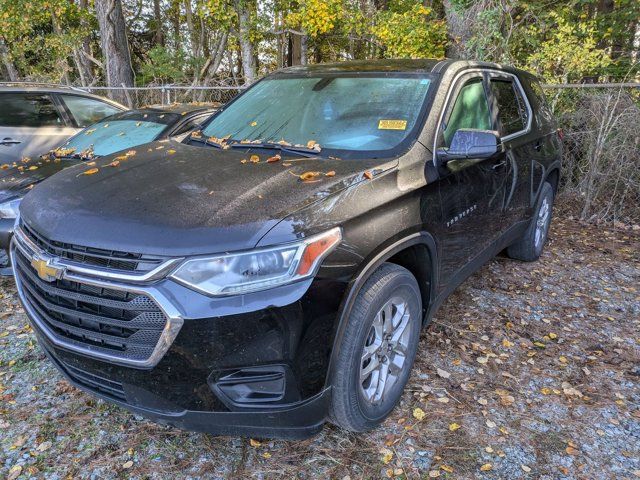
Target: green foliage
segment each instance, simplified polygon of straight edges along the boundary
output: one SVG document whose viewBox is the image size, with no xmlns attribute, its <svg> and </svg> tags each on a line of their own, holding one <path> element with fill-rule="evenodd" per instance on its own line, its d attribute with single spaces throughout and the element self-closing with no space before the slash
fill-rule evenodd
<svg viewBox="0 0 640 480">
<path fill-rule="evenodd" d="M 141 67 L 141 72 L 146 84 L 147 82 L 160 83 L 176 83 L 185 79 L 184 69 L 185 61 L 184 55 L 181 51 L 175 52 L 171 52 L 166 47 L 156 46 L 147 52 L 148 60 Z"/>
<path fill-rule="evenodd" d="M 606 51 L 597 47 L 596 32 L 592 22 L 569 23 L 562 17 L 558 15 L 551 15 L 556 21 L 549 35 L 526 60 L 525 66 L 544 76 L 548 81 L 560 83 L 565 82 L 576 82 L 587 76 L 592 76 L 603 72 L 611 63 L 611 59 Z M 537 27 L 533 26 L 528 29 L 529 34 L 536 35 Z"/>
<path fill-rule="evenodd" d="M 377 25 L 373 28 L 372 32 L 379 40 L 385 49 L 385 53 L 390 57 L 431 58 L 444 58 L 447 39 L 446 21 L 433 17 L 431 8 L 427 8 L 418 3 L 408 6 L 405 11 L 391 10 L 379 12 L 377 19 Z"/>
</svg>

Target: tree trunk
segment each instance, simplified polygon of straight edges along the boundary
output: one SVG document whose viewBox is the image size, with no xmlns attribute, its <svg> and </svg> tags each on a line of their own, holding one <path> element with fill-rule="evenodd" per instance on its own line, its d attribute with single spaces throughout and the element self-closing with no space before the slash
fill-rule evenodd
<svg viewBox="0 0 640 480">
<path fill-rule="evenodd" d="M 192 9 L 191 0 L 185 0 L 184 4 L 185 6 L 185 10 L 187 25 L 189 32 L 189 36 L 191 43 L 191 50 L 193 53 L 193 57 L 196 58 L 200 56 L 200 44 L 198 40 L 198 36 L 194 26 Z"/>
<path fill-rule="evenodd" d="M 9 50 L 3 38 L 0 36 L 0 58 L 2 59 L 2 63 L 6 71 L 7 76 L 9 81 L 14 82 L 19 81 L 19 74 L 17 69 L 10 56 Z"/>
<path fill-rule="evenodd" d="M 100 33 L 101 42 L 104 58 L 107 86 L 112 87 L 130 87 L 134 86 L 134 80 L 124 18 L 122 8 L 121 0 L 95 0 L 95 6 Z M 129 103 L 129 98 L 125 91 L 117 90 L 111 92 L 110 97 L 122 103 Z"/>
<path fill-rule="evenodd" d="M 254 47 L 250 39 L 250 12 L 248 6 L 248 0 L 234 0 L 234 6 L 238 15 L 238 22 L 239 32 L 238 32 L 241 55 L 244 83 L 248 85 L 254 82 L 256 77 L 256 68 Z"/>
<path fill-rule="evenodd" d="M 162 15 L 161 14 L 160 0 L 153 0 L 154 14 L 155 28 L 154 41 L 155 45 L 163 46 L 165 45 L 165 41 L 163 29 Z"/>
<path fill-rule="evenodd" d="M 73 56 L 74 62 L 79 75 L 82 86 L 89 86 L 93 84 L 95 80 L 90 58 L 92 57 L 91 51 L 90 38 L 91 27 L 86 18 L 82 15 L 80 22 L 81 30 L 88 33 L 82 38 L 82 43 L 78 47 L 74 49 Z M 88 10 L 88 0 L 79 0 L 78 4 L 81 11 L 84 13 Z"/>
</svg>

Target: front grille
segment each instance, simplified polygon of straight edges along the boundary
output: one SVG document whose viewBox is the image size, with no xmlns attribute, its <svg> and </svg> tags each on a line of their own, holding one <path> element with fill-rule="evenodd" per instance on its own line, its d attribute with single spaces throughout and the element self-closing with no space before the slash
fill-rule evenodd
<svg viewBox="0 0 640 480">
<path fill-rule="evenodd" d="M 60 242 L 46 239 L 23 222 L 21 222 L 20 227 L 24 233 L 30 240 L 53 256 L 67 259 L 83 265 L 98 267 L 115 270 L 133 272 L 147 272 L 152 270 L 157 267 L 166 260 L 166 258 L 141 254 L 93 248 Z"/>
<path fill-rule="evenodd" d="M 51 358 L 56 366 L 65 373 L 73 381 L 86 389 L 115 399 L 126 403 L 126 396 L 123 387 L 121 383 L 106 378 L 89 372 L 83 369 L 78 368 L 51 356 Z"/>
<path fill-rule="evenodd" d="M 94 352 L 125 360 L 144 361 L 150 358 L 168 321 L 167 317 L 157 304 L 146 295 L 113 289 L 93 286 L 64 279 L 46 282 L 39 278 L 29 261 L 19 249 L 14 249 L 15 273 L 21 287 L 23 301 L 30 306 L 50 332 L 49 336 L 84 351 Z"/>
</svg>

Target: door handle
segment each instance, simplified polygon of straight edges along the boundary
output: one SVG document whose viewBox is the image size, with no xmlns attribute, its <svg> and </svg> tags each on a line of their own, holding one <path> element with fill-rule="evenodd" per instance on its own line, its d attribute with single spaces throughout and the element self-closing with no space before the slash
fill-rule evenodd
<svg viewBox="0 0 640 480">
<path fill-rule="evenodd" d="M 11 138 L 7 137 L 1 140 L 0 143 L 0 145 L 8 146 L 10 145 L 14 145 L 22 143 L 21 141 L 14 140 Z"/>
</svg>

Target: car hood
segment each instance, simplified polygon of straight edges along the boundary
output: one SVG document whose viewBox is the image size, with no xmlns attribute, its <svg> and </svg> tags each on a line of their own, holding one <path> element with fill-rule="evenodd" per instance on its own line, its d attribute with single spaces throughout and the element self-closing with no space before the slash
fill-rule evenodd
<svg viewBox="0 0 640 480">
<path fill-rule="evenodd" d="M 120 251 L 177 256 L 223 252 L 254 247 L 261 237 L 287 215 L 357 183 L 366 182 L 371 175 L 392 167 L 396 161 L 370 160 L 342 160 L 335 158 L 308 158 L 283 154 L 279 161 L 266 162 L 275 150 L 253 149 L 232 149 L 224 150 L 164 140 L 137 147 L 131 155 L 116 154 L 66 169 L 33 189 L 22 202 L 20 210 L 23 221 L 49 239 L 73 244 Z M 298 176 L 306 172 L 318 173 L 311 181 L 304 181 Z M 260 163 L 251 162 L 251 155 L 259 155 Z"/>
<path fill-rule="evenodd" d="M 69 159 L 59 160 L 42 159 L 44 160 L 30 160 L 26 162 L 17 162 L 13 164 L 7 164 L 6 168 L 0 169 L 0 203 L 24 196 L 38 183 L 63 169 L 75 164 L 80 160 Z"/>
</svg>

